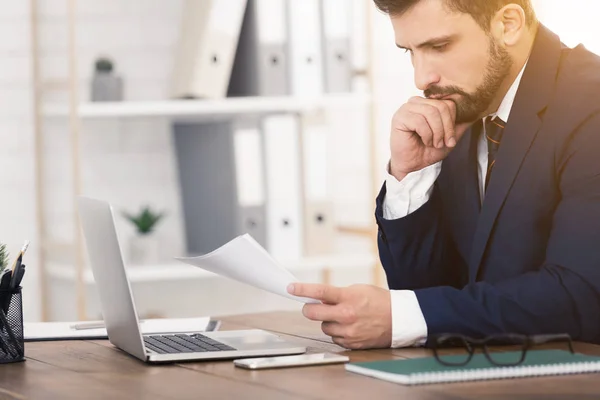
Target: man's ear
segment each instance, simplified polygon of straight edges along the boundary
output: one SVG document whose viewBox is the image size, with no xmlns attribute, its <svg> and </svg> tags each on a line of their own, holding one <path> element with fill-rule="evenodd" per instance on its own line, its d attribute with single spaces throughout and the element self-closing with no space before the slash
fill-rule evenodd
<svg viewBox="0 0 600 400">
<path fill-rule="evenodd" d="M 527 28 L 527 25 L 525 13 L 522 7 L 514 3 L 507 5 L 498 11 L 492 19 L 490 28 L 492 36 L 493 36 L 507 47 L 515 46 L 522 38 Z"/>
</svg>

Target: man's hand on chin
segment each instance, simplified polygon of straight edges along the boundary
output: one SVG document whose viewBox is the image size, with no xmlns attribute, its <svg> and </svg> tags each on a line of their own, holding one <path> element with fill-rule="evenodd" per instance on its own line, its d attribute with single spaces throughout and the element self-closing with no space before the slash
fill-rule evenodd
<svg viewBox="0 0 600 400">
<path fill-rule="evenodd" d="M 324 304 L 305 304 L 303 308 L 303 315 L 309 319 L 322 322 L 322 331 L 331 337 L 336 344 L 349 349 L 389 348 L 391 346 L 392 332 L 391 300 L 389 291 L 372 285 L 355 285 L 344 288 L 335 287 L 330 285 L 294 283 L 288 286 L 288 292 L 296 296 L 305 297 L 319 300 Z"/>
</svg>

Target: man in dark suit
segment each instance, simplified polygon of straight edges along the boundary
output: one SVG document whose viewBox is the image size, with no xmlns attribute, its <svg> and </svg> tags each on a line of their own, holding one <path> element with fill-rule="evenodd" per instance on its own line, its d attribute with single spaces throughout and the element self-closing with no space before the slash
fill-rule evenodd
<svg viewBox="0 0 600 400">
<path fill-rule="evenodd" d="M 344 347 L 357 348 L 414 346 L 425 343 L 431 335 L 449 332 L 478 337 L 507 333 L 533 334 L 567 333 L 577 340 L 600 343 L 600 59 L 582 46 L 566 48 L 555 34 L 537 22 L 529 0 L 374 0 L 379 8 L 390 15 L 397 45 L 410 53 L 415 71 L 415 82 L 425 97 L 412 99 L 398 110 L 392 122 L 391 155 L 386 182 L 377 199 L 376 219 L 379 227 L 379 254 L 386 273 L 390 292 L 367 285 L 338 288 L 329 286 L 295 284 L 291 293 L 322 299 L 324 304 L 304 306 L 306 317 L 323 322 L 323 331 Z"/>
</svg>

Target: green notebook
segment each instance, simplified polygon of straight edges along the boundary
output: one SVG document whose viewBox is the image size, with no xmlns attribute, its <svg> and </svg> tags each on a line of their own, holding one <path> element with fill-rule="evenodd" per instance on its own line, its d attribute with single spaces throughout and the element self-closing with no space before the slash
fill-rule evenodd
<svg viewBox="0 0 600 400">
<path fill-rule="evenodd" d="M 580 354 L 573 354 L 567 351 L 559 350 L 532 350 L 527 353 L 525 361 L 521 365 L 510 367 L 499 367 L 490 363 L 484 354 L 476 354 L 467 365 L 460 367 L 442 365 L 433 357 L 403 360 L 393 360 L 357 363 L 350 363 L 345 365 L 346 370 L 388 381 L 408 385 L 435 383 L 512 378 L 567 374 L 588 373 L 600 371 L 600 357 L 588 356 Z M 494 354 L 494 359 L 500 361 L 504 358 L 508 360 L 514 360 L 518 353 L 508 352 L 504 353 Z"/>
</svg>

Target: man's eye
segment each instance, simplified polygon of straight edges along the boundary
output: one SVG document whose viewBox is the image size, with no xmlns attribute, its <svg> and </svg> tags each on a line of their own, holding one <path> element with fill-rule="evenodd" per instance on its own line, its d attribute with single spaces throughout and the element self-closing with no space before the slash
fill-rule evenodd
<svg viewBox="0 0 600 400">
<path fill-rule="evenodd" d="M 404 52 L 405 54 L 408 53 L 412 54 L 412 50 L 408 49 L 404 49 Z"/>
<path fill-rule="evenodd" d="M 448 43 L 447 43 L 440 45 L 432 46 L 432 49 L 436 51 L 441 51 L 445 50 L 448 46 Z"/>
</svg>

